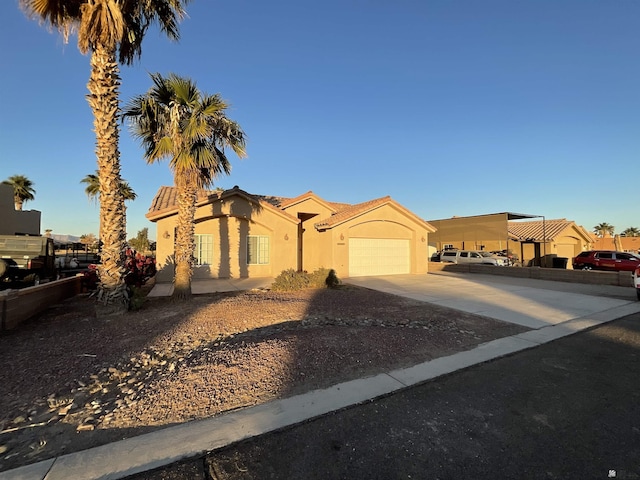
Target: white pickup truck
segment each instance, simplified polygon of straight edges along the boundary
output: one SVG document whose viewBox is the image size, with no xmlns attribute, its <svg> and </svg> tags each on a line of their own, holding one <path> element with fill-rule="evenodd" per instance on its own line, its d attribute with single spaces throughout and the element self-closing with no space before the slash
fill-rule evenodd
<svg viewBox="0 0 640 480">
<path fill-rule="evenodd" d="M 445 250 L 440 255 L 440 262 L 447 262 L 459 264 L 482 264 L 498 266 L 509 266 L 509 261 L 507 257 L 502 257 L 485 251 L 467 250 Z"/>
</svg>

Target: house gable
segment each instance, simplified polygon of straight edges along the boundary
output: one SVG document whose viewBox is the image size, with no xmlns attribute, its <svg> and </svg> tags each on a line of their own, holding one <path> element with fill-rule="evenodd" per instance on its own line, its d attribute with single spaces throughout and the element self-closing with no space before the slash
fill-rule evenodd
<svg viewBox="0 0 640 480">
<path fill-rule="evenodd" d="M 430 224 L 403 207 L 388 196 L 380 198 L 347 207 L 328 218 L 316 223 L 315 228 L 321 231 L 331 229 L 337 227 L 346 222 L 353 222 L 360 217 L 366 216 L 381 211 L 385 206 L 390 208 L 421 228 L 425 228 L 429 233 L 433 233 L 436 229 Z"/>
</svg>

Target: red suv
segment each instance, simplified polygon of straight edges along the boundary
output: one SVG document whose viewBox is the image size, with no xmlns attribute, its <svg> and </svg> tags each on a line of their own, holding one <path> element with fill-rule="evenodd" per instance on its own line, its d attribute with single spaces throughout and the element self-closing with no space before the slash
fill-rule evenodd
<svg viewBox="0 0 640 480">
<path fill-rule="evenodd" d="M 640 256 L 629 252 L 595 250 L 582 252 L 577 256 L 572 259 L 573 269 L 592 270 L 626 271 L 633 272 L 640 264 Z"/>
</svg>

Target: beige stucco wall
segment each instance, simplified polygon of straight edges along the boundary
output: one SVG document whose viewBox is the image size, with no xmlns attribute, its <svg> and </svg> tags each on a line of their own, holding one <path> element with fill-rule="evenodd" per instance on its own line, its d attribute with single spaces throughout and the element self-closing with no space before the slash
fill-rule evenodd
<svg viewBox="0 0 640 480">
<path fill-rule="evenodd" d="M 589 243 L 583 239 L 569 235 L 559 236 L 551 245 L 553 253 L 560 257 L 568 258 L 567 268 L 572 269 L 571 259 L 576 256 L 581 252 L 589 249 Z"/>
<path fill-rule="evenodd" d="M 432 247 L 439 251 L 443 249 L 443 244 L 451 244 L 456 249 L 478 250 L 483 249 L 489 251 L 512 249 L 511 243 L 508 239 L 508 222 L 506 213 L 485 215 L 437 220 L 429 220 L 429 223 L 437 229 L 435 233 L 430 234 L 429 241 Z"/>
<path fill-rule="evenodd" d="M 293 216 L 297 217 L 299 213 L 308 213 L 317 214 L 316 218 L 316 222 L 321 219 L 325 219 L 331 215 L 332 211 L 329 206 L 322 203 L 311 197 L 284 208 L 284 211 Z"/>
<path fill-rule="evenodd" d="M 319 232 L 314 226 L 314 224 L 331 216 L 333 212 L 329 206 L 311 197 L 289 206 L 284 209 L 288 214 L 301 219 L 300 228 L 297 234 L 299 238 L 296 251 L 296 262 L 293 268 L 306 271 L 311 272 L 320 268 L 332 268 L 333 258 L 331 250 L 331 237 L 324 232 Z"/>
<path fill-rule="evenodd" d="M 193 279 L 214 278 L 235 278 L 276 276 L 283 270 L 295 267 L 297 225 L 295 221 L 269 208 L 259 208 L 240 197 L 230 197 L 224 201 L 198 207 L 195 214 L 195 234 L 213 234 L 213 254 L 212 265 L 195 266 Z M 173 261 L 174 231 L 176 224 L 176 215 L 157 221 L 157 248 L 158 282 L 172 281 L 174 273 Z M 269 263 L 264 265 L 247 265 L 247 235 L 260 235 L 269 236 L 270 242 Z"/>
</svg>

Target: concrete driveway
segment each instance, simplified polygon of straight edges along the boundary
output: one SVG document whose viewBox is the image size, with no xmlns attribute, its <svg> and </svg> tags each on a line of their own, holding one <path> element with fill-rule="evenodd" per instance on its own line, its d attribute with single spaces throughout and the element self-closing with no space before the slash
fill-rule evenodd
<svg viewBox="0 0 640 480">
<path fill-rule="evenodd" d="M 344 283 L 356 285 L 489 317 L 535 329 L 601 313 L 619 309 L 627 314 L 640 310 L 634 288 L 603 285 L 590 285 L 478 274 L 460 274 L 448 272 L 439 272 L 425 275 L 399 275 L 368 277 L 354 277 L 345 279 Z"/>
</svg>

